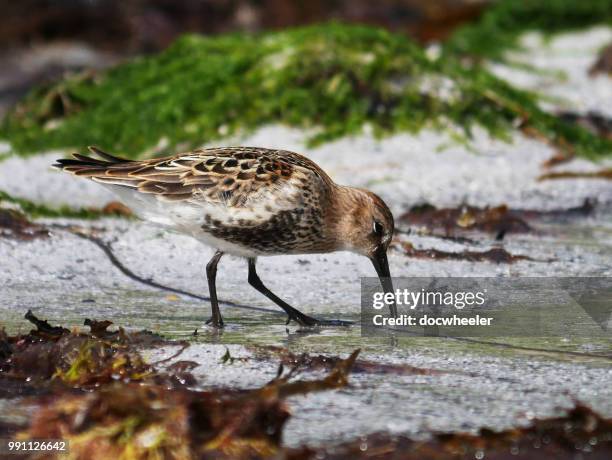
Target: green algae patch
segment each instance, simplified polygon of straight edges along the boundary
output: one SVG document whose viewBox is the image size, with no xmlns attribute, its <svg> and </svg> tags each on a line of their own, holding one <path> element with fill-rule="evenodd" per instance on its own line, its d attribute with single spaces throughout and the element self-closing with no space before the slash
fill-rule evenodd
<svg viewBox="0 0 612 460">
<path fill-rule="evenodd" d="M 121 204 L 116 202 L 111 202 L 101 209 L 97 208 L 74 208 L 67 205 L 52 206 L 36 203 L 27 199 L 13 196 L 4 191 L 0 190 L 0 210 L 3 209 L 3 204 L 7 204 L 16 206 L 24 213 L 33 218 L 55 218 L 98 219 L 104 217 L 131 217 L 131 212 Z"/>
<path fill-rule="evenodd" d="M 102 213 L 94 210 L 86 209 L 74 209 L 65 205 L 54 207 L 36 203 L 26 199 L 13 196 L 4 191 L 0 190 L 0 204 L 7 203 L 18 206 L 24 213 L 33 218 L 45 217 L 52 218 L 62 217 L 84 219 L 94 219 L 102 217 Z"/>
<path fill-rule="evenodd" d="M 612 2 L 608 0 L 590 0 L 586 1 L 564 0 L 501 0 L 493 4 L 475 23 L 466 25 L 456 30 L 445 45 L 446 52 L 451 55 L 462 54 L 498 60 L 502 60 L 505 51 L 518 48 L 520 35 L 529 31 L 537 31 L 549 35 L 556 33 L 577 30 L 596 25 L 612 25 Z"/>
<path fill-rule="evenodd" d="M 367 125 L 378 137 L 398 132 L 415 132 L 427 127 L 451 133 L 453 137 L 469 142 L 474 127 L 483 127 L 493 137 L 508 140 L 518 126 L 530 134 L 582 156 L 593 158 L 612 152 L 612 142 L 541 110 L 537 94 L 515 88 L 481 67 L 447 56 L 442 59 L 430 58 L 423 49 L 406 37 L 376 28 L 332 23 L 254 35 L 229 35 L 213 37 L 185 36 L 159 55 L 132 60 L 101 74 L 85 73 L 71 76 L 55 84 L 34 90 L 4 120 L 0 129 L 0 137 L 8 140 L 17 152 L 25 154 L 56 148 L 84 149 L 88 145 L 97 145 L 107 150 L 131 157 L 159 155 L 193 147 L 267 124 L 282 123 L 308 130 L 312 145 L 361 132 Z"/>
</svg>

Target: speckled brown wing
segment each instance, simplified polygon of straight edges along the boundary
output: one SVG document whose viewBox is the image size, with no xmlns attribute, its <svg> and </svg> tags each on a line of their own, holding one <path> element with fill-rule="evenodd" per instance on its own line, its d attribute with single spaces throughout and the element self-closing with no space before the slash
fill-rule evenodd
<svg viewBox="0 0 612 460">
<path fill-rule="evenodd" d="M 202 149 L 170 157 L 140 161 L 124 160 L 91 147 L 96 159 L 75 153 L 74 158 L 58 160 L 55 166 L 63 170 L 107 185 L 141 218 L 192 236 L 217 249 L 236 255 L 247 257 L 278 254 L 301 254 L 328 251 L 335 243 L 326 237 L 324 224 L 334 185 L 330 178 L 315 164 L 303 156 L 292 152 L 248 147 Z"/>
<path fill-rule="evenodd" d="M 297 200 L 306 185 L 319 187 L 331 183 L 328 176 L 315 164 L 303 156 L 287 151 L 247 147 L 209 148 L 163 158 L 139 161 L 123 160 L 91 146 L 90 151 L 102 159 L 74 154 L 75 159 L 59 160 L 55 166 L 79 176 L 83 176 L 104 184 L 128 187 L 145 194 L 151 194 L 164 201 L 208 202 L 238 208 L 252 206 L 254 202 L 269 201 L 268 207 L 287 209 L 290 201 Z"/>
</svg>

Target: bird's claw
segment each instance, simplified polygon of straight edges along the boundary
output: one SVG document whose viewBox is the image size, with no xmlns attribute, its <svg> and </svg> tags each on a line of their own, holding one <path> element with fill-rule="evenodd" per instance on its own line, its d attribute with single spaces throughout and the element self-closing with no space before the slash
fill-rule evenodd
<svg viewBox="0 0 612 460">
<path fill-rule="evenodd" d="M 289 325 L 292 320 L 299 325 L 305 327 L 311 327 L 319 325 L 321 323 L 319 320 L 310 317 L 306 315 L 289 314 L 287 320 L 285 324 Z"/>
<path fill-rule="evenodd" d="M 289 325 L 292 320 L 296 322 L 299 325 L 303 327 L 328 326 L 349 326 L 354 323 L 350 321 L 336 320 L 321 320 L 304 315 L 288 315 L 286 325 Z"/>
</svg>

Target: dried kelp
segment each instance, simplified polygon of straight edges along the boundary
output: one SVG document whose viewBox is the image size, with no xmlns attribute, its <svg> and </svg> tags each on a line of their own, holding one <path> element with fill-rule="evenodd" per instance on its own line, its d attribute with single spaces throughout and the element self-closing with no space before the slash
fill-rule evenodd
<svg viewBox="0 0 612 460">
<path fill-rule="evenodd" d="M 557 151 L 550 157 L 546 160 L 542 162 L 541 166 L 546 169 L 554 167 L 568 162 L 576 157 L 570 152 L 564 151 Z"/>
<path fill-rule="evenodd" d="M 125 205 L 117 201 L 111 201 L 104 206 L 99 212 L 105 216 L 114 216 L 133 217 L 134 215 L 132 211 Z M 92 209 L 92 212 L 97 212 L 97 209 Z"/>
<path fill-rule="evenodd" d="M 112 336 L 119 333 L 119 331 L 108 331 L 108 327 L 113 323 L 107 320 L 101 321 L 86 319 L 84 320 L 84 325 L 89 327 L 92 335 L 96 337 L 101 338 Z"/>
<path fill-rule="evenodd" d="M 568 171 L 552 172 L 546 173 L 538 177 L 539 181 L 545 180 L 558 179 L 599 179 L 612 180 L 612 168 L 606 168 L 601 170 L 589 172 L 576 172 Z"/>
<path fill-rule="evenodd" d="M 248 397 L 238 394 L 173 390 L 157 385 L 121 384 L 117 383 L 90 394 L 80 395 L 65 395 L 46 407 L 42 408 L 27 431 L 20 433 L 17 437 L 60 438 L 69 441 L 72 457 L 79 459 L 145 459 L 149 458 L 172 459 L 205 458 L 267 458 L 279 450 L 281 429 L 288 416 L 285 406 L 272 391 L 268 397 Z"/>
<path fill-rule="evenodd" d="M 234 390 L 196 391 L 154 384 L 140 385 L 133 382 L 123 383 L 115 382 L 92 393 L 82 394 L 66 394 L 40 409 L 29 428 L 18 434 L 17 438 L 60 438 L 69 441 L 72 457 L 79 459 L 106 459 L 125 458 L 134 459 L 157 458 L 179 459 L 196 458 L 212 458 L 245 459 L 270 458 L 281 453 L 282 428 L 289 415 L 284 399 L 289 396 L 342 387 L 346 385 L 348 372 L 357 355 L 356 351 L 348 360 L 340 360 L 325 379 L 309 381 L 288 381 L 288 377 L 281 377 L 260 389 L 246 391 Z"/>
<path fill-rule="evenodd" d="M 333 370 L 343 359 L 336 356 L 320 355 L 313 355 L 306 353 L 296 354 L 283 347 L 269 346 L 253 348 L 253 351 L 258 359 L 263 359 L 268 360 L 272 357 L 278 358 L 283 366 L 292 369 L 292 372 L 312 371 L 321 370 Z M 404 364 L 381 363 L 363 359 L 356 359 L 351 367 L 351 373 L 376 374 L 405 375 L 436 375 L 445 374 L 451 372 L 426 368 L 421 368 Z"/>
<path fill-rule="evenodd" d="M 9 342 L 9 337 L 3 329 L 0 329 L 0 360 L 6 359 L 13 353 L 13 348 Z"/>
<path fill-rule="evenodd" d="M 415 258 L 441 260 L 451 260 L 475 262 L 486 262 L 511 264 L 515 262 L 525 260 L 532 261 L 536 260 L 524 255 L 513 255 L 503 248 L 497 247 L 489 249 L 485 251 L 474 251 L 466 250 L 459 252 L 455 252 L 443 251 L 435 248 L 419 249 L 415 247 L 410 242 L 404 242 L 400 245 L 405 255 Z"/>
<path fill-rule="evenodd" d="M 508 233 L 528 233 L 536 231 L 529 221 L 538 220 L 558 220 L 563 221 L 569 218 L 584 217 L 590 215 L 595 207 L 595 200 L 585 199 L 582 205 L 572 208 L 548 210 L 516 209 L 510 208 L 504 204 L 494 207 L 478 207 L 466 205 L 455 208 L 437 208 L 427 203 L 412 207 L 398 219 L 400 224 L 417 227 L 432 235 L 457 238 L 457 235 L 463 235 L 473 232 L 480 232 L 494 234 L 498 240 Z"/>
<path fill-rule="evenodd" d="M 592 215 L 595 210 L 597 203 L 597 199 L 585 198 L 582 204 L 578 206 L 562 209 L 539 210 L 521 209 L 513 209 L 512 212 L 522 218 L 529 220 L 551 220 L 559 222 L 564 222 L 570 219 L 584 218 Z"/>
<path fill-rule="evenodd" d="M 49 235 L 49 231 L 43 226 L 29 221 L 25 215 L 17 210 L 0 208 L 0 237 L 5 237 L 24 241 L 28 241 L 39 238 L 47 238 Z"/>
<path fill-rule="evenodd" d="M 3 377 L 25 381 L 29 385 L 41 388 L 48 387 L 48 382 L 58 383 L 62 382 L 73 387 L 90 388 L 117 380 L 142 380 L 150 374 L 151 369 L 134 350 L 128 346 L 129 342 L 125 335 L 117 334 L 115 340 L 103 340 L 95 335 L 69 331 L 62 327 L 52 326 L 46 321 L 39 320 L 29 310 L 25 317 L 38 327 L 27 335 L 8 338 L 12 351 L 1 364 Z"/>
<path fill-rule="evenodd" d="M 607 46 L 601 50 L 596 61 L 589 70 L 589 75 L 593 77 L 599 74 L 603 74 L 605 75 L 612 76 L 612 43 Z"/>
<path fill-rule="evenodd" d="M 443 208 L 439 209 L 428 204 L 411 207 L 409 211 L 400 216 L 399 221 L 404 224 L 425 228 L 429 231 L 440 230 L 447 236 L 466 231 L 477 231 L 496 234 L 502 233 L 527 233 L 533 229 L 522 219 L 516 215 L 505 205 L 489 208 L 480 208 L 467 205 L 456 208 Z"/>
<path fill-rule="evenodd" d="M 37 327 L 28 334 L 10 337 L 5 334 L 0 337 L 0 380 L 15 391 L 28 394 L 43 393 L 65 387 L 91 389 L 116 381 L 139 381 L 152 380 L 156 382 L 163 381 L 170 385 L 188 380 L 183 372 L 178 378 L 171 373 L 160 374 L 150 365 L 144 362 L 138 351 L 140 347 L 167 344 L 168 342 L 146 331 L 127 334 L 122 328 L 114 332 L 106 331 L 111 322 L 105 321 L 101 322 L 86 320 L 86 325 L 90 325 L 92 333 L 73 331 L 57 326 L 53 326 L 28 311 L 24 317 Z M 3 398 L 11 395 L 0 393 Z"/>
<path fill-rule="evenodd" d="M 307 448 L 291 451 L 286 458 L 294 460 L 325 458 L 330 460 L 349 459 L 437 460 L 446 459 L 491 459 L 495 460 L 518 459 L 525 460 L 530 459 L 567 460 L 579 458 L 608 459 L 612 454 L 612 420 L 604 418 L 589 408 L 581 405 L 577 405 L 564 416 L 547 419 L 536 419 L 527 427 L 496 432 L 488 429 L 481 429 L 477 435 L 458 433 L 444 433 L 436 434 L 428 441 L 415 441 L 406 437 L 383 434 L 376 434 L 361 438 L 357 441 L 349 442 L 331 449 L 315 449 Z"/>
<path fill-rule="evenodd" d="M 54 326 L 50 325 L 48 321 L 39 319 L 33 314 L 31 310 L 28 310 L 24 317 L 26 319 L 30 322 L 36 326 L 36 329 L 31 331 L 30 334 L 32 336 L 40 336 L 43 338 L 58 338 L 65 334 L 69 333 L 69 330 L 60 326 Z"/>
</svg>

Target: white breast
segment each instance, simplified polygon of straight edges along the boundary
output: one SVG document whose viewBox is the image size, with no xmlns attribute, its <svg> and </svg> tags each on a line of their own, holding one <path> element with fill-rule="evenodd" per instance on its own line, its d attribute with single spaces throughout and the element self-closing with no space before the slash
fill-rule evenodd
<svg viewBox="0 0 612 460">
<path fill-rule="evenodd" d="M 170 202 L 161 200 L 155 195 L 141 193 L 132 188 L 110 185 L 104 185 L 109 189 L 140 218 L 170 230 L 191 236 L 211 247 L 233 255 L 250 258 L 264 255 L 245 247 L 212 236 L 205 228 L 209 225 L 204 216 L 209 215 L 212 220 L 217 220 L 224 224 L 242 219 L 254 222 L 259 220 L 263 221 L 271 217 L 271 212 L 265 210 L 265 206 L 257 206 L 253 208 L 231 208 L 219 203 L 198 202 L 196 205 L 188 201 Z"/>
</svg>

